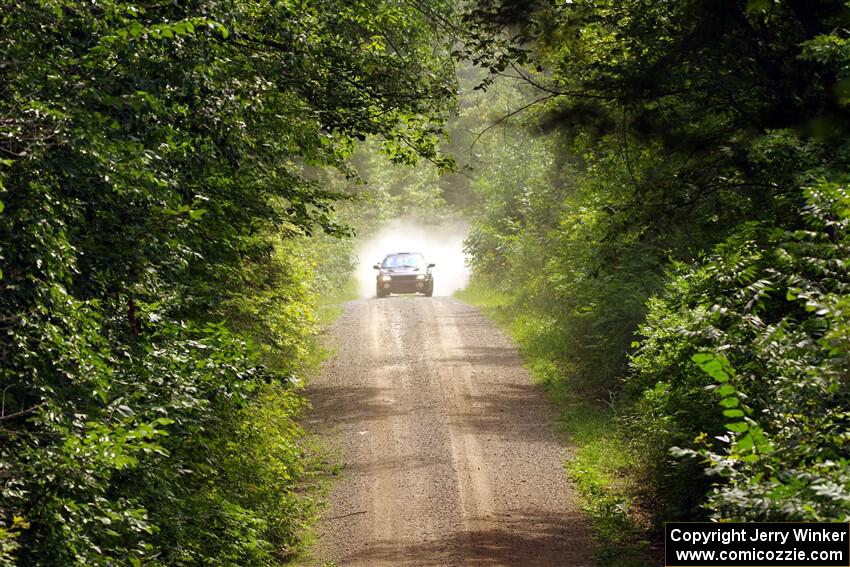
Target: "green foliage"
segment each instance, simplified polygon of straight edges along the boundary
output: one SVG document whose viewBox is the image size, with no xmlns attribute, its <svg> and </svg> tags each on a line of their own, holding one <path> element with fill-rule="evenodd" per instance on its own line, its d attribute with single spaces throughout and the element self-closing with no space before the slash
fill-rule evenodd
<svg viewBox="0 0 850 567">
<path fill-rule="evenodd" d="M 663 2 L 580 0 L 559 4 L 505 0 L 479 0 L 466 6 L 462 53 L 490 72 L 478 87 L 498 94 L 507 78 L 532 90 L 514 101 L 513 110 L 527 109 L 522 125 L 487 146 L 511 174 L 491 177 L 474 184 L 479 200 L 468 248 L 476 275 L 512 297 L 513 312 L 552 359 L 552 380 L 582 394 L 586 404 L 613 399 L 610 427 L 618 427 L 628 450 L 637 503 L 659 524 L 663 519 L 847 519 L 846 437 L 847 319 L 846 181 L 849 168 L 847 3 L 843 0 L 819 2 Z M 693 455 L 695 459 L 671 459 L 672 446 Z M 710 352 L 698 360 L 716 376 L 704 373 L 691 357 Z"/>
<path fill-rule="evenodd" d="M 637 371 L 632 380 L 666 384 L 674 393 L 663 410 L 681 433 L 675 454 L 701 457 L 714 484 L 706 504 L 716 518 L 750 520 L 844 520 L 850 512 L 846 495 L 850 487 L 846 474 L 847 394 L 843 385 L 850 360 L 846 306 L 850 282 L 847 266 L 850 220 L 846 187 L 823 182 L 807 192 L 806 227 L 795 231 L 764 231 L 752 226 L 717 249 L 717 254 L 672 281 L 664 298 L 653 305 L 651 318 L 642 332 L 648 337 L 634 363 Z M 674 333 L 670 333 L 669 313 L 682 313 Z M 714 391 L 717 399 L 697 402 L 706 388 Z M 691 357 L 706 374 L 693 374 Z M 705 348 L 720 355 L 694 353 Z"/>
<path fill-rule="evenodd" d="M 388 160 L 376 144 L 362 144 L 351 158 L 364 182 L 362 189 L 363 197 L 361 202 L 342 210 L 342 212 L 359 234 L 367 234 L 382 224 L 401 218 L 405 218 L 423 222 L 432 222 L 436 218 L 443 217 L 451 213 L 446 205 L 444 189 L 441 185 L 440 169 L 429 162 L 425 162 L 416 167 L 395 167 L 392 160 Z"/>
<path fill-rule="evenodd" d="M 418 9 L 385 2 L 267 2 L 247 0 L 196 0 L 177 3 L 67 0 L 11 1 L 0 14 L 0 354 L 0 562 L 24 565 L 96 565 L 275 564 L 298 546 L 297 530 L 313 505 L 294 490 L 305 474 L 295 418 L 302 404 L 295 387 L 309 358 L 316 287 L 333 285 L 309 234 L 346 235 L 332 208 L 343 195 L 317 182 L 309 171 L 327 166 L 353 176 L 348 159 L 358 138 L 377 136 L 391 155 L 408 163 L 420 155 L 445 168 L 451 163 L 436 150 L 446 105 L 455 93 L 448 48 Z"/>
<path fill-rule="evenodd" d="M 607 392 L 622 375 L 625 368 L 624 354 L 633 338 L 634 328 L 642 316 L 646 297 L 660 285 L 659 252 L 633 236 L 616 240 L 603 238 L 612 222 L 599 203 L 597 171 L 580 171 L 576 162 L 558 163 L 558 151 L 551 138 L 535 137 L 521 129 L 513 129 L 496 139 L 488 140 L 490 146 L 504 161 L 481 177 L 473 185 L 481 203 L 465 246 L 473 269 L 481 277 L 492 280 L 503 290 L 511 292 L 531 313 L 536 325 L 546 325 L 537 334 L 543 350 L 556 353 L 562 368 L 576 378 L 589 395 L 607 398 Z"/>
</svg>

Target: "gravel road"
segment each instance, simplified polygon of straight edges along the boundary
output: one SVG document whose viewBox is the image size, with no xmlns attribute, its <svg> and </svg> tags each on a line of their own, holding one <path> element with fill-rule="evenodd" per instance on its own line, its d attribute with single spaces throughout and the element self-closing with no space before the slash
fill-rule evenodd
<svg viewBox="0 0 850 567">
<path fill-rule="evenodd" d="M 311 565 L 370 566 L 451 565 L 589 566 L 592 551 L 589 528 L 563 470 L 564 449 L 553 436 L 554 411 L 542 392 L 532 383 L 509 339 L 475 309 L 452 298 L 399 297 L 351 301 L 330 331 L 336 352 L 307 390 L 314 408 L 308 428 L 338 442 L 344 459 L 342 478 L 333 488 L 317 528 L 317 539 L 307 563 Z"/>
</svg>

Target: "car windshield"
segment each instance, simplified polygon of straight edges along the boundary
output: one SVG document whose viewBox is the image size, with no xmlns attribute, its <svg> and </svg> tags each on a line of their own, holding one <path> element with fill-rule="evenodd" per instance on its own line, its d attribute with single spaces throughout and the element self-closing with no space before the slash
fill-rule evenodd
<svg viewBox="0 0 850 567">
<path fill-rule="evenodd" d="M 420 254 L 398 254 L 396 255 L 389 255 L 383 260 L 382 267 L 395 269 L 400 268 L 416 268 L 421 269 L 425 267 L 424 257 Z"/>
</svg>

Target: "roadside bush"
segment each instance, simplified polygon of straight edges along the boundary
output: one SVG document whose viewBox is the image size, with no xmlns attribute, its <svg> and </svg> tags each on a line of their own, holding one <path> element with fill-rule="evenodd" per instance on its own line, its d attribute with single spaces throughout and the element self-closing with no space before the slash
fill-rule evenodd
<svg viewBox="0 0 850 567">
<path fill-rule="evenodd" d="M 708 516 L 724 520 L 846 520 L 850 512 L 847 440 L 849 424 L 847 382 L 850 365 L 850 265 L 850 195 L 844 185 L 822 182 L 807 192 L 808 204 L 803 213 L 804 225 L 800 230 L 783 231 L 756 224 L 745 225 L 700 265 L 682 270 L 650 304 L 650 312 L 641 331 L 645 338 L 639 351 L 632 358 L 627 388 L 637 399 L 630 413 L 632 439 L 643 448 L 678 446 L 677 455 L 699 456 L 714 487 L 701 502 L 703 480 L 682 473 L 666 480 L 673 496 L 694 493 Z M 706 349 L 728 361 L 729 368 L 705 374 L 691 358 Z M 659 479 L 670 458 L 658 451 L 641 451 Z M 667 515 L 681 517 L 673 497 L 665 502 Z"/>
</svg>

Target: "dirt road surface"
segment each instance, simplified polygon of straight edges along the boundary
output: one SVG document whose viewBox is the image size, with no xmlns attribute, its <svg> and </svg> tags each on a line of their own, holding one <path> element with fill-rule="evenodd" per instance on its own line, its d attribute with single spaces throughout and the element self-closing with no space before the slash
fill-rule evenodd
<svg viewBox="0 0 850 567">
<path fill-rule="evenodd" d="M 314 407 L 309 429 L 339 441 L 344 461 L 342 478 L 333 488 L 317 529 L 317 541 L 308 560 L 309 565 L 374 566 L 438 565 L 589 566 L 591 553 L 589 530 L 563 469 L 564 449 L 553 437 L 554 410 L 526 372 L 511 341 L 471 306 L 450 298 L 394 297 L 350 302 L 331 330 L 337 352 L 310 386 L 308 394 Z"/>
</svg>

